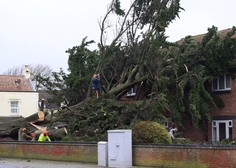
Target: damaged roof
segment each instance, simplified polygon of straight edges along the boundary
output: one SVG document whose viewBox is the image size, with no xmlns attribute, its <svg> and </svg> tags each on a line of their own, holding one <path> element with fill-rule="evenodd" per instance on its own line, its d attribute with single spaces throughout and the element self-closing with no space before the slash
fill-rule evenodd
<svg viewBox="0 0 236 168">
<path fill-rule="evenodd" d="M 30 81 L 27 79 L 26 79 L 24 75 L 0 75 L 0 91 L 3 92 L 26 92 L 33 91 L 32 87 L 31 86 Z"/>
</svg>

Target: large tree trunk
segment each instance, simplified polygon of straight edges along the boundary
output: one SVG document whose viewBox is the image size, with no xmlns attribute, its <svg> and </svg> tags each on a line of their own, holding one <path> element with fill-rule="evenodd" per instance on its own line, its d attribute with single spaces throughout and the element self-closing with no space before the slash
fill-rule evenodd
<svg viewBox="0 0 236 168">
<path fill-rule="evenodd" d="M 36 113 L 26 118 L 21 118 L 14 120 L 9 121 L 1 123 L 0 126 L 0 137 L 5 137 L 9 136 L 13 133 L 14 135 L 14 132 L 18 132 L 19 129 L 23 127 L 29 128 L 30 126 L 30 122 L 34 122 L 38 121 L 43 122 L 44 118 L 44 114 L 43 112 L 40 112 Z"/>
<path fill-rule="evenodd" d="M 148 79 L 148 76 L 145 76 L 141 77 L 138 79 L 136 79 L 132 81 L 130 81 L 130 80 L 124 83 L 120 83 L 115 87 L 114 87 L 106 93 L 104 97 L 111 97 L 111 95 L 115 95 L 116 97 L 116 99 L 120 99 L 120 97 L 121 97 L 129 91 L 133 86 L 138 84 Z"/>
<path fill-rule="evenodd" d="M 38 129 L 31 125 L 31 123 L 33 123 L 41 126 L 46 125 L 50 123 L 50 117 L 46 117 L 44 116 L 44 112 L 40 111 L 37 113 L 33 114 L 30 116 L 25 118 L 21 118 L 14 120 L 4 122 L 0 124 L 0 138 L 10 137 L 16 140 L 18 140 L 19 132 L 20 129 L 24 127 L 27 128 L 27 132 L 33 132 Z"/>
</svg>

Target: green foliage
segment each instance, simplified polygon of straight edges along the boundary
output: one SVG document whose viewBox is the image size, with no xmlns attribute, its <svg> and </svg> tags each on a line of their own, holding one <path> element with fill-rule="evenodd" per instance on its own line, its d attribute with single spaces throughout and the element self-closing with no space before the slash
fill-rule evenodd
<svg viewBox="0 0 236 168">
<path fill-rule="evenodd" d="M 175 120 L 180 124 L 182 123 L 181 117 L 182 113 L 186 113 L 189 116 L 195 127 L 204 127 L 206 126 L 203 121 L 211 119 L 210 114 L 211 106 L 223 107 L 223 102 L 215 95 L 211 94 L 210 85 L 213 78 L 228 71 L 230 66 L 236 55 L 236 46 L 235 39 L 231 38 L 231 36 L 235 31 L 234 27 L 225 37 L 217 33 L 217 29 L 213 26 L 205 36 L 199 37 L 193 37 L 189 36 L 177 43 L 177 46 L 169 48 L 168 52 L 164 51 L 169 56 L 165 56 L 169 59 L 170 68 L 167 63 L 162 67 L 162 71 L 159 74 L 161 79 L 164 79 L 165 84 L 160 83 L 155 83 L 159 89 L 159 94 L 165 94 L 168 103 L 168 108 L 171 112 Z"/>
<path fill-rule="evenodd" d="M 140 21 L 143 27 L 144 26 L 149 25 L 149 24 L 155 29 L 160 32 L 165 30 L 165 29 L 171 21 L 175 19 L 176 16 L 178 16 L 178 14 L 182 8 L 180 6 L 180 0 L 170 1 L 169 0 L 165 1 L 157 0 L 158 1 L 148 0 L 139 0 L 135 1 L 135 9 L 134 11 L 135 15 Z"/>
<path fill-rule="evenodd" d="M 212 28 L 208 29 L 208 32 L 204 37 L 200 45 L 199 52 L 199 54 L 203 59 L 202 65 L 205 65 L 208 75 L 212 75 L 214 76 L 219 75 L 223 73 L 228 69 L 230 64 L 235 57 L 236 48 L 236 43 L 234 38 L 231 38 L 233 32 L 234 33 L 235 32 L 235 28 L 233 27 L 231 32 L 229 32 L 226 36 L 222 37 L 217 33 L 217 28 L 213 26 Z"/>
<path fill-rule="evenodd" d="M 78 134 L 78 139 L 83 140 L 88 139 L 92 139 L 95 141 L 106 140 L 106 134 L 108 130 L 115 129 L 129 129 L 132 124 L 134 119 L 137 117 L 140 112 L 141 104 L 137 103 L 132 103 L 128 104 L 123 102 L 119 102 L 111 99 L 86 99 L 86 100 L 76 105 L 69 109 L 66 109 L 55 118 L 57 119 L 53 122 L 64 122 L 68 123 L 68 129 L 71 136 L 76 136 L 75 133 Z"/>
<path fill-rule="evenodd" d="M 130 8 L 126 11 L 120 9 L 120 0 L 113 0 L 111 6 L 101 24 L 101 36 L 99 45 L 100 53 L 100 58 L 99 63 L 96 69 L 101 75 L 107 97 L 115 97 L 118 99 L 123 95 L 131 88 L 135 85 L 145 81 L 148 77 L 148 85 L 152 83 L 156 72 L 158 72 L 157 67 L 161 58 L 159 56 L 160 52 L 159 51 L 161 47 L 168 46 L 164 33 L 165 29 L 170 22 L 175 19 L 181 9 L 179 1 L 173 1 L 169 0 L 165 1 L 158 1 L 142 0 L 132 1 Z M 106 33 L 110 27 L 112 28 L 111 24 L 105 25 L 109 14 L 115 12 L 118 16 L 119 22 L 115 24 L 114 30 L 116 30 L 116 35 L 109 45 L 104 45 L 103 37 L 107 37 Z M 161 63 L 165 61 L 161 61 Z"/>
<path fill-rule="evenodd" d="M 119 15 L 124 16 L 125 14 L 124 10 L 121 9 L 120 2 L 119 0 L 115 0 L 114 3 L 114 10 L 117 15 Z"/>
<path fill-rule="evenodd" d="M 72 104 L 77 104 L 77 103 L 82 101 L 83 100 L 87 97 L 87 91 L 90 86 L 91 76 L 95 73 L 95 69 L 98 63 L 99 56 L 96 51 L 91 51 L 87 48 L 89 44 L 94 43 L 94 41 L 86 41 L 86 37 L 82 40 L 81 45 L 79 45 L 67 50 L 66 53 L 70 54 L 69 55 L 68 63 L 69 69 L 68 69 L 71 73 L 67 76 L 66 81 L 68 88 L 69 88 L 71 97 L 69 98 L 68 96 L 68 98 Z"/>
<path fill-rule="evenodd" d="M 189 139 L 185 138 L 175 138 L 174 141 L 175 144 L 190 144 L 191 142 Z"/>
<path fill-rule="evenodd" d="M 140 121 L 136 123 L 132 126 L 132 128 L 133 142 L 140 143 L 149 143 L 166 144 L 171 144 L 172 142 L 171 138 L 168 133 L 166 129 L 163 126 L 156 122 L 150 121 Z"/>
<path fill-rule="evenodd" d="M 228 145 L 236 145 L 236 140 L 227 139 L 223 139 L 225 140 L 221 140 L 219 143 L 221 144 Z"/>
<path fill-rule="evenodd" d="M 223 99 L 218 96 L 214 94 L 212 96 L 217 107 L 221 108 L 225 107 L 225 105 Z"/>
</svg>

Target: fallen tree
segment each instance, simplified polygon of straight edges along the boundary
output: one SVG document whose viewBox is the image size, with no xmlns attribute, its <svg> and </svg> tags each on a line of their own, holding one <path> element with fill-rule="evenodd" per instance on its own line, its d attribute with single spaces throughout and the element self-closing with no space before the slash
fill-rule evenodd
<svg viewBox="0 0 236 168">
<path fill-rule="evenodd" d="M 19 138 L 21 128 L 26 128 L 28 134 L 33 133 L 37 134 L 35 135 L 37 136 L 45 130 L 47 130 L 51 135 L 53 139 L 61 139 L 61 137 L 67 134 L 67 131 L 65 127 L 63 129 L 61 124 L 58 124 L 54 123 L 53 128 L 50 124 L 52 120 L 52 118 L 49 114 L 45 116 L 45 114 L 43 111 L 39 111 L 38 113 L 33 114 L 28 117 L 24 118 L 21 118 L 13 120 L 6 122 L 1 123 L 0 126 L 0 139 L 7 138 L 7 137 L 16 140 L 20 139 Z M 62 126 L 66 126 L 65 124 Z"/>
<path fill-rule="evenodd" d="M 21 118 L 14 120 L 12 120 L 8 122 L 4 122 L 0 124 L 0 137 L 11 137 L 15 139 L 16 136 L 17 138 L 19 129 L 24 127 L 31 131 L 33 131 L 34 130 L 30 124 L 30 122 L 41 122 L 44 126 L 44 113 L 40 111 L 40 112 L 34 114 L 30 116 L 25 118 Z M 48 122 L 47 120 L 46 122 Z"/>
<path fill-rule="evenodd" d="M 41 112 L 37 113 L 25 118 L 22 118 L 5 123 L 0 123 L 0 137 L 3 138 L 9 137 L 15 140 L 18 140 L 18 133 L 21 127 L 27 127 L 28 133 L 32 132 L 36 134 L 36 138 L 45 130 L 49 131 L 49 135 L 52 140 L 58 141 L 62 140 L 63 137 L 67 136 L 71 138 L 70 140 L 84 140 L 89 137 L 93 141 L 102 140 L 106 140 L 106 134 L 107 130 L 111 129 L 122 128 L 129 128 L 132 122 L 136 119 L 138 115 L 143 113 L 143 110 L 140 110 L 141 105 L 145 109 L 141 102 L 129 103 L 129 104 L 122 102 L 116 101 L 112 99 L 88 99 L 78 104 L 64 109 L 54 114 L 54 117 L 49 120 L 44 120 L 46 118 L 50 118 L 50 116 L 46 116 L 42 120 L 42 116 Z"/>
</svg>

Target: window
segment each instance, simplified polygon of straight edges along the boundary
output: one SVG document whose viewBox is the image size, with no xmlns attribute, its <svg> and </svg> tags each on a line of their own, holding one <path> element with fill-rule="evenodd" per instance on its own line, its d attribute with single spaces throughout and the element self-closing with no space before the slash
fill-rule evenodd
<svg viewBox="0 0 236 168">
<path fill-rule="evenodd" d="M 127 96 L 135 96 L 136 94 L 136 86 L 132 87 L 127 93 Z"/>
<path fill-rule="evenodd" d="M 215 91 L 224 91 L 231 90 L 231 78 L 230 74 L 225 74 L 222 76 L 218 76 L 217 78 L 213 79 L 212 86 L 212 90 Z"/>
<path fill-rule="evenodd" d="M 11 111 L 11 115 L 18 115 L 19 111 L 19 101 L 13 100 L 15 101 L 11 101 L 10 104 Z"/>
</svg>

